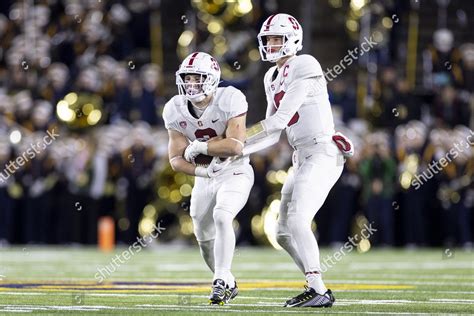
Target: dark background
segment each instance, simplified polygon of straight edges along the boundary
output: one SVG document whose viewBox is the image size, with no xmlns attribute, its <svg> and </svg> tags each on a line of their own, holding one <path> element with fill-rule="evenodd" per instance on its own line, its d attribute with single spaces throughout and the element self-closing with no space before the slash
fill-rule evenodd
<svg viewBox="0 0 474 316">
<path fill-rule="evenodd" d="M 264 1 L 104 1 L 32 1 L 1 1 L 0 6 L 0 215 L 0 245 L 21 243 L 44 244 L 97 244 L 97 223 L 102 216 L 111 216 L 115 221 L 117 243 L 131 243 L 137 236 L 149 233 L 157 222 L 168 229 L 159 237 L 162 243 L 194 243 L 191 220 L 188 213 L 192 177 L 173 173 L 167 161 L 167 136 L 161 117 L 162 105 L 177 92 L 174 75 L 183 57 L 196 50 L 207 51 L 219 60 L 222 70 L 222 86 L 232 85 L 244 91 L 249 103 L 248 124 L 263 118 L 266 106 L 262 80 L 264 73 L 272 64 L 259 61 L 256 36 L 262 23 L 271 14 L 282 12 L 295 16 L 304 28 L 304 53 L 315 55 L 325 72 L 340 63 L 348 53 L 371 36 L 379 43 L 350 64 L 328 87 L 337 128 L 353 138 L 356 148 L 356 156 L 348 160 L 343 174 L 315 219 L 314 228 L 321 244 L 338 245 L 370 222 L 379 230 L 362 248 L 362 252 L 372 245 L 405 247 L 455 245 L 472 248 L 474 191 L 473 180 L 474 167 L 473 148 L 467 141 L 473 129 L 474 1 Z M 274 225 L 278 208 L 279 190 L 291 164 L 291 150 L 284 137 L 279 144 L 251 158 L 257 177 L 249 202 L 234 222 L 239 244 L 274 244 L 274 234 L 263 227 Z M 48 129 L 61 135 L 13 173 L 7 171 L 7 164 L 25 153 L 33 143 L 41 142 Z M 453 161 L 434 174 L 426 170 L 444 156 Z M 418 190 L 410 183 L 424 172 L 425 179 Z M 440 43 L 433 43 L 434 34 L 442 35 Z"/>
</svg>

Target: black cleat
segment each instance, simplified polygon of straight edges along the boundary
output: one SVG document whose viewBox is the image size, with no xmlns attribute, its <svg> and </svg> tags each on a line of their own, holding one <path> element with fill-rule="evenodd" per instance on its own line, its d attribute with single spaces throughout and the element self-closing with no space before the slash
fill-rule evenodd
<svg viewBox="0 0 474 316">
<path fill-rule="evenodd" d="M 231 288 L 229 288 L 228 284 L 226 287 L 226 294 L 225 303 L 227 303 L 231 300 L 235 298 L 238 294 L 238 287 L 236 281 L 235 283 L 235 287 Z"/>
<path fill-rule="evenodd" d="M 217 279 L 213 281 L 212 290 L 209 299 L 209 304 L 212 305 L 223 305 L 226 301 L 226 286 L 225 282 L 221 279 Z"/>
<path fill-rule="evenodd" d="M 326 293 L 322 295 L 317 293 L 314 289 L 306 286 L 305 287 L 306 290 L 304 292 L 289 300 L 285 303 L 284 307 L 331 307 L 336 300 L 332 294 L 331 290 L 328 289 Z"/>
</svg>

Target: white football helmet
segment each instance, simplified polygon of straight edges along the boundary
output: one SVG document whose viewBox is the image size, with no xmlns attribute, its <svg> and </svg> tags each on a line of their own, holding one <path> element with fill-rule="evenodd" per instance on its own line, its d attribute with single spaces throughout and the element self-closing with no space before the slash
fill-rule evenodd
<svg viewBox="0 0 474 316">
<path fill-rule="evenodd" d="M 184 59 L 176 73 L 176 83 L 178 87 L 179 94 L 185 96 L 190 102 L 200 102 L 207 96 L 215 92 L 219 84 L 221 72 L 219 65 L 215 58 L 206 53 L 200 52 L 194 52 Z M 200 75 L 200 79 L 199 82 L 185 82 L 185 76 L 188 74 L 193 74 Z"/>
<path fill-rule="evenodd" d="M 275 62 L 280 58 L 290 55 L 294 55 L 302 49 L 303 31 L 301 26 L 297 20 L 290 15 L 281 13 L 279 14 L 273 15 L 265 20 L 258 35 L 259 49 L 262 60 L 265 61 Z M 276 45 L 267 45 L 267 41 L 266 36 L 270 35 L 283 36 L 283 45 L 280 47 Z M 272 52 L 272 47 L 280 48 L 278 51 Z"/>
</svg>

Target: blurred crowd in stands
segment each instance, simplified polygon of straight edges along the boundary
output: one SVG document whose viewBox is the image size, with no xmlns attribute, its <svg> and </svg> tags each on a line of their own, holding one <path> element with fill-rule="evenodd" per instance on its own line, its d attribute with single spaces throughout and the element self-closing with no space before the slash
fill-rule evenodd
<svg viewBox="0 0 474 316">
<path fill-rule="evenodd" d="M 0 22 L 0 245 L 15 243 L 62 243 L 93 244 L 97 242 L 97 224 L 99 217 L 109 215 L 116 219 L 117 242 L 129 243 L 137 237 L 146 204 L 156 205 L 159 219 L 165 219 L 166 232 L 169 242 L 182 238 L 183 216 L 187 216 L 188 194 L 182 192 L 175 202 L 162 205 L 160 188 L 170 186 L 167 152 L 167 134 L 161 121 L 161 110 L 168 97 L 160 87 L 164 81 L 161 67 L 150 62 L 149 5 L 146 1 L 131 1 L 124 5 L 119 2 L 91 1 L 57 1 L 51 6 L 39 4 L 25 10 L 21 1 L 2 5 Z M 422 88 L 414 92 L 394 62 L 380 67 L 373 90 L 373 101 L 358 107 L 355 77 L 342 76 L 328 85 L 336 126 L 354 140 L 356 156 L 348 160 L 343 174 L 316 217 L 318 235 L 322 244 L 346 243 L 356 217 L 362 215 L 378 229 L 371 242 L 381 246 L 427 246 L 454 245 L 472 247 L 474 220 L 474 138 L 473 99 L 474 43 L 458 44 L 449 29 L 435 31 L 432 47 L 426 47 Z M 267 181 L 271 170 L 288 170 L 291 164 L 291 149 L 284 138 L 278 145 L 251 157 L 256 175 L 255 186 L 247 205 L 239 215 L 239 243 L 256 244 L 260 242 L 253 236 L 251 220 L 271 202 L 266 197 L 277 196 L 280 185 Z M 101 123 L 97 126 L 75 130 L 57 118 L 56 105 L 70 91 L 99 95 L 103 101 Z M 59 134 L 52 142 L 45 143 L 45 135 Z M 440 162 L 437 169 L 432 167 L 434 162 Z M 446 165 L 441 163 L 443 158 L 450 162 Z"/>
</svg>

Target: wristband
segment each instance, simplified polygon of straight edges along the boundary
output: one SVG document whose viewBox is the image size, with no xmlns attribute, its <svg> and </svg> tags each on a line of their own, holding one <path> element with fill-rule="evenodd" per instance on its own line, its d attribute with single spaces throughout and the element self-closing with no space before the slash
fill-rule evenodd
<svg viewBox="0 0 474 316">
<path fill-rule="evenodd" d="M 206 142 L 197 142 L 196 147 L 196 151 L 202 154 L 207 155 L 208 153 L 208 143 Z"/>
<path fill-rule="evenodd" d="M 209 176 L 207 172 L 207 168 L 199 166 L 195 167 L 195 176 L 203 177 L 205 178 L 209 178 Z"/>
</svg>

